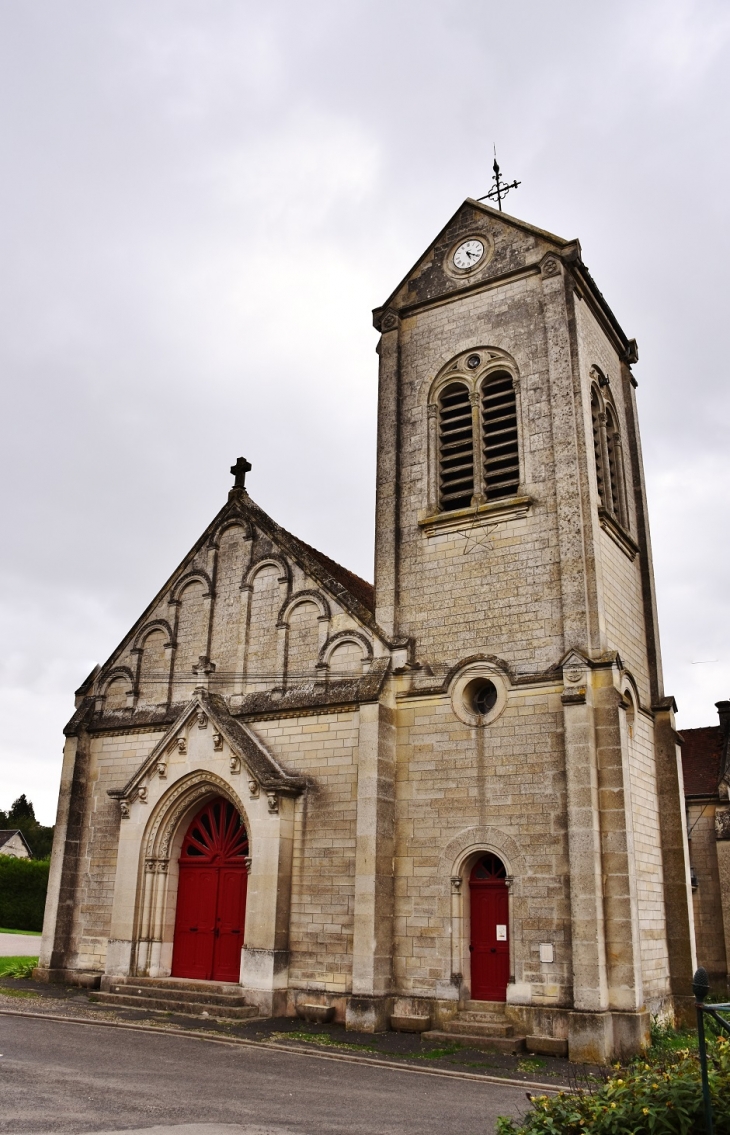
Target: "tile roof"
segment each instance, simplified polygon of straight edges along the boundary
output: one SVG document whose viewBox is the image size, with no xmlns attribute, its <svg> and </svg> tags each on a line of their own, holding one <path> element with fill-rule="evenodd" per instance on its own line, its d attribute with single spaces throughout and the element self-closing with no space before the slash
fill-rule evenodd
<svg viewBox="0 0 730 1135">
<path fill-rule="evenodd" d="M 723 745 L 723 736 L 720 726 L 711 726 L 689 729 L 682 729 L 681 733 L 684 740 L 682 748 L 682 759 L 685 795 L 717 795 L 721 769 Z"/>
</svg>

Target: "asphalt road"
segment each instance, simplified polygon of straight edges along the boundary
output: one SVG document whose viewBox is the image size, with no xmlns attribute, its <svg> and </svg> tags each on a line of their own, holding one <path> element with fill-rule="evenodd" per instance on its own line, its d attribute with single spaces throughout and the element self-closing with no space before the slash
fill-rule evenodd
<svg viewBox="0 0 730 1135">
<path fill-rule="evenodd" d="M 107 1133 L 123 1130 L 155 1135 L 432 1135 L 493 1135 L 497 1115 L 518 1115 L 526 1107 L 525 1088 L 413 1073 L 249 1047 L 231 1047 L 186 1037 L 158 1035 L 100 1026 L 0 1015 L 0 1131 L 20 1135 Z"/>
<path fill-rule="evenodd" d="M 0 957 L 23 956 L 38 956 L 41 942 L 41 935 L 31 935 L 0 933 Z"/>
</svg>

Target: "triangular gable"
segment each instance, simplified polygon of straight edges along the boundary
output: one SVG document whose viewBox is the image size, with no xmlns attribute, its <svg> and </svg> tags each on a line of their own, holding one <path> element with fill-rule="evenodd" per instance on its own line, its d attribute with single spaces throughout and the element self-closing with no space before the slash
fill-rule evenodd
<svg viewBox="0 0 730 1135">
<path fill-rule="evenodd" d="M 506 269 L 499 256 L 493 257 L 484 271 L 459 279 L 450 278 L 441 270 L 439 261 L 442 255 L 460 235 L 475 226 L 493 235 L 499 231 L 511 229 L 528 237 L 534 250 L 530 255 L 530 262 L 537 262 L 549 250 L 564 252 L 575 248 L 580 256 L 580 246 L 577 240 L 567 240 L 520 220 L 471 198 L 467 198 L 397 286 L 383 305 L 373 311 L 375 327 L 380 329 L 380 320 L 383 312 L 388 309 L 398 310 L 417 298 L 411 285 L 428 274 L 437 277 L 431 290 L 456 291 L 473 286 L 475 281 L 499 274 Z"/>
<path fill-rule="evenodd" d="M 386 646 L 396 645 L 389 642 L 384 632 L 377 626 L 373 613 L 374 599 L 372 586 L 362 579 L 279 526 L 264 510 L 251 499 L 245 489 L 235 488 L 230 491 L 228 500 L 120 643 L 97 673 L 90 676 L 78 692 L 89 696 L 91 685 L 110 676 L 120 658 L 134 645 L 137 635 L 157 617 L 175 588 L 189 575 L 196 574 L 204 579 L 205 573 L 201 567 L 206 549 L 221 531 L 232 524 L 255 529 L 270 540 L 322 588 L 325 593 Z M 78 712 L 66 728 L 77 725 Z"/>
<path fill-rule="evenodd" d="M 299 795 L 307 785 L 306 778 L 289 774 L 276 759 L 252 729 L 246 724 L 232 717 L 223 698 L 200 688 L 195 691 L 192 699 L 128 782 L 121 789 L 108 789 L 108 796 L 117 799 L 129 799 L 144 779 L 154 770 L 162 757 L 185 731 L 190 720 L 200 712 L 204 713 L 216 729 L 225 739 L 233 752 L 264 791 L 274 791 L 291 795 Z"/>
</svg>

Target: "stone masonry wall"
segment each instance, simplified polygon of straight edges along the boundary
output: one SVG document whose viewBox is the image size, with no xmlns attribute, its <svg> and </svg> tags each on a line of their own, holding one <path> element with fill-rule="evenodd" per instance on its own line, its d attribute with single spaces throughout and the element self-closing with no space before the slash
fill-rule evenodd
<svg viewBox="0 0 730 1135">
<path fill-rule="evenodd" d="M 120 818 L 118 802 L 107 795 L 107 789 L 121 787 L 141 763 L 160 738 L 161 733 L 108 733 L 92 738 L 89 777 L 88 810 L 80 854 L 80 868 L 77 885 L 77 902 L 73 938 L 73 952 L 68 964 L 70 968 L 99 971 L 104 969 L 109 936 L 116 869 Z"/>
<path fill-rule="evenodd" d="M 515 878 L 513 896 L 513 939 L 516 981 L 532 983 L 534 1004 L 566 1004 L 570 982 L 570 921 L 564 778 L 560 723 L 562 707 L 556 692 L 540 688 L 512 690 L 504 713 L 488 727 L 471 729 L 456 718 L 449 697 L 403 699 L 399 700 L 398 729 L 395 945 L 395 978 L 399 992 L 416 996 L 452 996 L 450 878 L 455 866 L 442 858 L 454 837 L 470 830 L 492 833 L 491 845 L 502 854 Z M 462 886 L 465 920 L 461 950 L 462 966 L 468 967 L 468 869 Z M 538 946 L 542 940 L 555 944 L 555 963 L 540 964 Z M 474 842 L 483 846 L 483 835 Z"/>
<path fill-rule="evenodd" d="M 641 956 L 644 995 L 647 1000 L 664 997 L 668 992 L 668 958 L 666 942 L 666 916 L 663 887 L 663 870 L 654 755 L 653 722 L 644 713 L 637 713 L 633 727 L 633 736 L 629 740 L 629 756 L 632 784 L 632 802 Z"/>
<path fill-rule="evenodd" d="M 399 597 L 399 630 L 416 638 L 420 657 L 448 664 L 481 649 L 501 655 L 513 664 L 528 671 L 550 666 L 562 652 L 559 570 L 552 468 L 551 425 L 539 277 L 529 277 L 462 300 L 456 305 L 443 305 L 408 317 L 402 324 L 402 426 Z M 427 405 L 430 386 L 443 366 L 459 352 L 489 344 L 515 357 L 520 382 L 522 410 L 520 443 L 525 472 L 523 489 L 535 499 L 525 520 L 504 522 L 491 534 L 492 552 L 453 532 L 447 537 L 429 537 L 418 527 L 418 515 L 428 502 L 427 435 Z"/>
<path fill-rule="evenodd" d="M 355 877 L 355 842 L 357 773 L 358 715 L 354 710 L 338 713 L 260 722 L 254 725 L 259 735 L 290 771 L 313 776 L 317 786 L 298 801 L 295 824 L 290 936 L 290 986 L 340 993 L 350 992 L 352 980 L 352 945 Z"/>
</svg>

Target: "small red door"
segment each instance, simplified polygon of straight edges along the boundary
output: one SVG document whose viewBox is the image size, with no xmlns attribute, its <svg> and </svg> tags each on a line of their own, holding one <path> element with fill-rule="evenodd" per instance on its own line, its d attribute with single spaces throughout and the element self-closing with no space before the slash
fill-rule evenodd
<svg viewBox="0 0 730 1135">
<path fill-rule="evenodd" d="M 471 963 L 471 996 L 473 1000 L 505 1001 L 509 977 L 508 904 L 508 893 L 505 867 L 496 855 L 486 854 L 476 863 L 470 875 Z"/>
<path fill-rule="evenodd" d="M 192 822 L 184 839 L 179 862 L 179 881 L 172 968 L 172 976 L 238 982 L 244 925 L 247 878 L 245 860 L 248 850 L 247 834 L 239 815 L 228 801 L 219 797 L 205 806 Z"/>
</svg>

